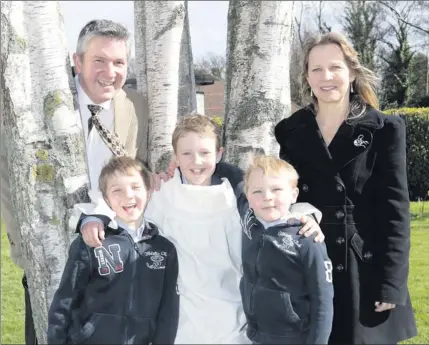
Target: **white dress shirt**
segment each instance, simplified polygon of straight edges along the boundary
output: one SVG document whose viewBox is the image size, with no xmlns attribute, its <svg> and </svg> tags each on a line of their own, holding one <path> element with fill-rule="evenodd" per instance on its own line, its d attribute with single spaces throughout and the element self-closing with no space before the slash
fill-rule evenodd
<svg viewBox="0 0 429 345">
<path fill-rule="evenodd" d="M 242 233 L 235 195 L 229 181 L 225 179 L 222 184 L 209 186 L 196 186 L 182 183 L 179 170 L 177 168 L 173 178 L 162 184 L 161 190 L 154 192 L 145 212 L 145 219 L 157 225 L 161 235 L 170 240 L 176 247 L 179 263 L 178 292 L 180 296 L 180 309 L 179 322 L 175 344 L 251 344 L 245 333 L 246 318 L 244 314 L 239 287 L 240 279 L 242 275 L 241 246 Z"/>
<path fill-rule="evenodd" d="M 82 124 L 84 131 L 86 151 L 87 155 L 86 155 L 91 189 L 98 190 L 98 182 L 99 176 L 103 167 L 113 155 L 110 149 L 106 145 L 94 126 L 88 137 L 88 121 L 91 116 L 91 114 L 87 106 L 88 104 L 97 104 L 90 99 L 80 85 L 78 75 L 75 78 L 76 87 L 78 95 L 78 101 Z M 111 105 L 112 101 L 110 100 L 97 105 L 103 108 L 99 115 L 100 120 L 109 130 L 114 130 L 114 111 Z"/>
</svg>

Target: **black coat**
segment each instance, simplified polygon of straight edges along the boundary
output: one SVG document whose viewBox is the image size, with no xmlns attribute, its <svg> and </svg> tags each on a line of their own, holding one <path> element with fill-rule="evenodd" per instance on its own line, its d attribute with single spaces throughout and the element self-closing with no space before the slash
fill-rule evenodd
<svg viewBox="0 0 429 345">
<path fill-rule="evenodd" d="M 396 116 L 387 116 L 372 108 L 368 109 L 363 117 L 348 124 L 343 122 L 328 148 L 323 140 L 313 110 L 307 107 L 278 123 L 275 129 L 275 136 L 280 145 L 280 157 L 290 162 L 296 168 L 299 175 L 299 202 L 309 202 L 322 212 L 321 228 L 325 235 L 328 252 L 334 268 L 334 318 L 330 343 L 351 344 L 391 344 L 415 336 L 417 332 L 407 285 L 409 266 L 410 236 L 409 201 L 406 171 L 406 154 L 405 125 L 402 119 Z M 376 301 L 397 304 L 395 310 L 378 313 L 374 311 Z"/>
</svg>

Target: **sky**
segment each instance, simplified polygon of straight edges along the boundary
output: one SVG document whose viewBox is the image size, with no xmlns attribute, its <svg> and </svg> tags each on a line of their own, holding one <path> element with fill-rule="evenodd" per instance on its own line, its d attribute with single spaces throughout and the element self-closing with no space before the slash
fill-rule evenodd
<svg viewBox="0 0 429 345">
<path fill-rule="evenodd" d="M 209 53 L 213 53 L 217 55 L 226 55 L 227 29 L 227 23 L 228 1 L 189 1 L 188 5 L 192 46 L 194 60 L 196 61 Z M 96 19 L 108 19 L 116 21 L 122 24 L 134 34 L 133 1 L 59 1 L 63 12 L 66 34 L 69 50 L 71 54 L 75 52 L 77 40 L 80 31 L 85 24 L 91 20 Z"/>
<path fill-rule="evenodd" d="M 194 62 L 210 53 L 223 56 L 226 54 L 228 1 L 188 1 L 191 40 Z M 133 1 L 60 1 L 64 17 L 66 33 L 70 54 L 75 52 L 77 40 L 80 31 L 85 24 L 91 20 L 96 19 L 110 19 L 121 23 L 134 34 Z M 336 22 L 335 15 L 335 2 L 330 1 L 324 4 L 323 15 L 328 17 L 330 22 Z M 310 2 L 305 2 L 307 8 L 305 12 L 314 11 Z M 295 7 L 295 11 L 299 12 L 301 2 L 297 1 Z"/>
<path fill-rule="evenodd" d="M 194 61 L 196 62 L 203 57 L 211 53 L 225 56 L 226 52 L 227 38 L 227 23 L 228 1 L 188 1 L 191 39 Z M 89 21 L 97 18 L 102 19 L 110 19 L 121 23 L 134 35 L 133 1 L 59 1 L 62 8 L 65 23 L 65 27 L 69 50 L 71 55 L 75 52 L 78 35 L 83 26 Z M 343 13 L 341 9 L 343 1 L 324 1 L 322 7 L 323 18 L 331 25 L 334 31 L 341 31 L 340 17 Z M 318 11 L 319 1 L 295 1 L 295 16 L 299 17 L 301 5 L 304 4 L 304 15 L 308 17 L 302 19 L 305 25 L 315 28 L 315 15 Z"/>
</svg>

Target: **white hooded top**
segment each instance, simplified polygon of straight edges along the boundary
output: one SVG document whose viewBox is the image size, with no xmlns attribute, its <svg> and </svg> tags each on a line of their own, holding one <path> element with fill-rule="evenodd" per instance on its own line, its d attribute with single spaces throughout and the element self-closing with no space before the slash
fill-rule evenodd
<svg viewBox="0 0 429 345">
<path fill-rule="evenodd" d="M 162 185 L 161 190 L 154 193 L 145 212 L 145 218 L 158 226 L 162 234 L 176 246 L 179 263 L 178 291 L 180 295 L 180 307 L 179 326 L 175 344 L 229 344 L 250 343 L 245 334 L 245 326 L 246 322 L 239 290 L 239 283 L 241 276 L 241 226 L 234 193 L 229 181 L 223 178 L 223 184 L 211 186 L 195 186 L 181 183 L 180 172 L 176 170 L 174 177 Z"/>
</svg>

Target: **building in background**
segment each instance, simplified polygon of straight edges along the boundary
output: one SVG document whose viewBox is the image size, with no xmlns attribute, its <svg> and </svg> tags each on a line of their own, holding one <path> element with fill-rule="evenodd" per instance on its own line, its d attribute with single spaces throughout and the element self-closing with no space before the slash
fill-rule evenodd
<svg viewBox="0 0 429 345">
<path fill-rule="evenodd" d="M 223 119 L 225 114 L 225 81 L 221 80 L 215 80 L 211 75 L 205 74 L 200 74 L 196 73 L 195 76 L 196 89 L 197 111 L 199 114 L 206 115 L 210 117 L 219 117 Z M 131 78 L 126 80 L 125 86 L 135 89 L 137 88 L 137 82 L 135 78 Z M 292 113 L 293 113 L 302 107 L 292 102 Z"/>
<path fill-rule="evenodd" d="M 216 116 L 222 118 L 224 117 L 225 109 L 224 95 L 225 81 L 221 80 L 216 80 L 213 84 L 201 85 L 197 87 L 197 91 L 203 92 L 204 96 L 204 103 L 205 115 L 212 117 Z"/>
<path fill-rule="evenodd" d="M 205 113 L 208 116 L 213 117 L 215 116 L 223 118 L 225 113 L 225 81 L 221 80 L 217 80 L 213 83 L 208 85 L 202 85 L 197 88 L 197 90 L 202 91 L 204 95 Z M 291 113 L 296 111 L 302 107 L 292 102 L 291 107 Z"/>
<path fill-rule="evenodd" d="M 196 109 L 199 114 L 211 116 L 207 113 L 206 100 L 206 96 L 203 88 L 215 84 L 215 80 L 211 75 L 195 73 L 196 95 L 197 109 Z M 137 82 L 136 78 L 128 78 L 125 83 L 123 87 L 128 87 L 137 90 Z M 223 111 L 221 115 L 217 115 L 223 117 Z M 223 102 L 223 96 L 222 99 Z"/>
</svg>

